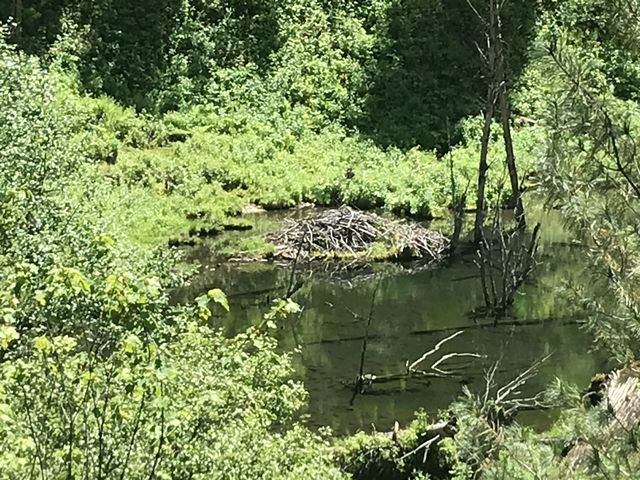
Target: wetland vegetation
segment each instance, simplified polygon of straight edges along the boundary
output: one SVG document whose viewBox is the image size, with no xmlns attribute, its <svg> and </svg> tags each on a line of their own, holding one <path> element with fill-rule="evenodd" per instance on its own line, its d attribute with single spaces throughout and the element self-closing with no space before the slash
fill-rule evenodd
<svg viewBox="0 0 640 480">
<path fill-rule="evenodd" d="M 640 2 L 583 0 L 382 0 L 345 2 L 330 0 L 73 0 L 0 0 L 0 480 L 283 479 L 635 479 L 638 468 L 640 317 L 640 161 L 636 144 L 640 125 Z"/>
</svg>

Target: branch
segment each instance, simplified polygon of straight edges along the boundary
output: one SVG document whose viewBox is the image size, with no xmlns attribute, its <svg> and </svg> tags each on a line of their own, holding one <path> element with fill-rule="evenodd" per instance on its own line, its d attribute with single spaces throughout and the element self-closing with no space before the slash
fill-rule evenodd
<svg viewBox="0 0 640 480">
<path fill-rule="evenodd" d="M 467 0 L 467 3 L 472 10 L 481 22 L 482 23 L 486 26 L 488 25 L 488 23 L 486 19 L 480 14 L 476 8 L 472 3 L 471 0 Z"/>
<path fill-rule="evenodd" d="M 440 364 L 447 360 L 451 358 L 463 357 L 482 358 L 484 357 L 478 354 L 472 353 L 452 353 L 445 355 L 433 364 L 430 368 L 435 371 L 444 375 L 452 375 L 454 372 L 441 369 L 437 368 Z"/>
<path fill-rule="evenodd" d="M 406 368 L 410 372 L 414 370 L 416 366 L 423 362 L 428 357 L 436 352 L 446 343 L 464 333 L 463 331 L 458 331 L 437 343 L 435 347 L 431 350 L 422 355 L 422 356 Z"/>
<path fill-rule="evenodd" d="M 150 473 L 148 480 L 153 480 L 155 476 L 156 469 L 160 462 L 162 455 L 162 448 L 164 443 L 165 437 L 165 413 L 163 407 L 161 414 L 161 429 L 160 436 L 157 449 L 152 467 Z"/>
<path fill-rule="evenodd" d="M 416 453 L 420 450 L 424 448 L 425 449 L 425 453 L 423 459 L 424 462 L 428 453 L 428 451 L 431 445 L 435 443 L 440 439 L 440 435 L 439 434 L 434 437 L 428 440 L 413 450 L 404 455 L 400 458 L 400 462 L 401 461 Z"/>
<path fill-rule="evenodd" d="M 530 379 L 537 374 L 538 368 L 552 356 L 549 354 L 537 361 L 513 380 L 498 390 L 496 394 L 496 402 L 500 403 L 505 401 L 509 395 L 513 393 Z"/>
</svg>

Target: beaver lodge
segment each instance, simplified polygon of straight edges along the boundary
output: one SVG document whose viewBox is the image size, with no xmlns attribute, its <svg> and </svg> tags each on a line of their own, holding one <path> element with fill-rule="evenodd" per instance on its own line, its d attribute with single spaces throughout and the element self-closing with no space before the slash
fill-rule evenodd
<svg viewBox="0 0 640 480">
<path fill-rule="evenodd" d="M 388 219 L 372 213 L 367 213 L 344 206 L 337 209 L 329 209 L 300 220 L 287 220 L 280 230 L 268 236 L 267 240 L 276 246 L 275 257 L 286 260 L 339 259 L 365 259 L 376 260 L 395 259 L 399 260 L 422 259 L 429 261 L 438 261 L 444 258 L 449 248 L 449 239 L 439 232 L 433 231 L 421 225 L 405 221 Z"/>
</svg>

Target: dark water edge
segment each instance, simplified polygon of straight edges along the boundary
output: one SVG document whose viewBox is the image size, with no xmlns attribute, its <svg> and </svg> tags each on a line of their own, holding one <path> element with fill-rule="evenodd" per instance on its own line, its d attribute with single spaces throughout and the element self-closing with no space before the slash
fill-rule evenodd
<svg viewBox="0 0 640 480">
<path fill-rule="evenodd" d="M 525 387 L 523 394 L 536 393 L 557 378 L 585 387 L 593 374 L 606 368 L 606 357 L 591 350 L 591 338 L 579 325 L 579 320 L 558 290 L 566 283 L 581 275 L 585 262 L 584 250 L 569 239 L 557 212 L 533 211 L 532 218 L 542 223 L 540 262 L 533 281 L 523 289 L 510 316 L 494 327 L 492 318 L 479 318 L 470 314 L 483 303 L 477 269 L 473 263 L 473 254 L 466 255 L 449 264 L 427 267 L 416 264 L 383 264 L 348 273 L 335 273 L 335 265 L 322 264 L 300 269 L 296 276 L 305 282 L 294 298 L 304 309 L 302 313 L 279 326 L 277 333 L 283 351 L 292 351 L 300 345 L 300 351 L 293 356 L 297 375 L 309 391 L 308 424 L 313 427 L 329 425 L 338 435 L 363 430 L 389 430 L 395 421 L 407 424 L 419 408 L 435 414 L 461 395 L 463 385 L 476 392 L 484 392 L 486 370 L 499 360 L 497 382 L 507 382 L 542 356 L 551 354 L 538 376 Z M 254 233 L 233 232 L 189 252 L 190 259 L 201 263 L 200 273 L 191 284 L 177 293 L 177 297 L 186 300 L 214 288 L 222 288 L 230 296 L 231 313 L 221 318 L 220 325 L 230 336 L 259 321 L 274 299 L 285 294 L 291 273 L 290 266 L 260 262 L 248 263 L 220 262 L 215 253 L 238 237 L 265 233 L 276 228 L 284 217 L 305 215 L 300 212 L 280 212 L 251 217 L 256 226 Z M 403 372 L 407 360 L 413 361 L 444 338 L 458 330 L 465 331 L 442 349 L 442 353 L 467 352 L 481 354 L 484 358 L 450 362 L 461 371 L 456 377 L 403 380 L 375 385 L 351 405 L 353 380 L 358 372 L 364 333 L 373 293 L 377 289 L 364 371 L 378 376 Z M 539 428 L 547 426 L 556 413 L 539 411 L 523 413 L 518 421 Z"/>
</svg>

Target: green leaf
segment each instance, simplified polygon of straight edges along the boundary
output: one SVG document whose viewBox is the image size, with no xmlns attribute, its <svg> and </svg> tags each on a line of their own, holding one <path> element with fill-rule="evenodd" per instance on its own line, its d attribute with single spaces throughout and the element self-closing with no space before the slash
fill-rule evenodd
<svg viewBox="0 0 640 480">
<path fill-rule="evenodd" d="M 35 338 L 33 343 L 36 350 L 42 351 L 46 351 L 50 349 L 51 345 L 51 344 L 48 339 L 42 336 Z"/>
<path fill-rule="evenodd" d="M 14 327 L 10 326 L 2 326 L 0 329 L 0 349 L 4 350 L 8 349 L 9 345 L 14 341 L 18 339 L 20 335 Z"/>
<path fill-rule="evenodd" d="M 134 353 L 142 346 L 142 342 L 139 337 L 131 333 L 123 342 L 123 348 L 124 352 L 129 353 Z"/>
<path fill-rule="evenodd" d="M 40 290 L 36 292 L 34 297 L 37 303 L 41 306 L 45 306 L 47 302 L 46 293 L 46 292 Z"/>
<path fill-rule="evenodd" d="M 302 310 L 299 304 L 295 302 L 290 299 L 288 299 L 286 305 L 284 306 L 284 310 L 287 314 L 291 314 L 300 313 Z"/>
<path fill-rule="evenodd" d="M 216 303 L 220 305 L 227 311 L 231 310 L 230 309 L 227 296 L 222 290 L 216 288 L 209 291 L 207 296 Z"/>
</svg>

